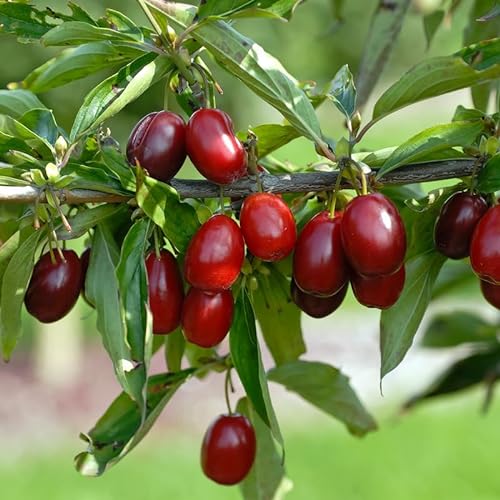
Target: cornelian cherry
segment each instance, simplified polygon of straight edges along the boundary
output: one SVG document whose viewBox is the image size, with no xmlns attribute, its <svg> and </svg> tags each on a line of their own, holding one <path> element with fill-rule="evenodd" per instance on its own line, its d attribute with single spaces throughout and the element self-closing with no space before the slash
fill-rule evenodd
<svg viewBox="0 0 500 500">
<path fill-rule="evenodd" d="M 184 292 L 181 274 L 175 257 L 168 251 L 163 248 L 158 257 L 155 252 L 150 252 L 146 258 L 146 267 L 148 278 L 148 285 L 149 303 L 153 319 L 153 333 L 158 334 L 166 334 L 170 333 L 178 327 L 180 323 L 182 307 L 184 299 Z"/>
<path fill-rule="evenodd" d="M 353 273 L 351 276 L 351 283 L 354 294 L 359 303 L 367 307 L 383 309 L 389 308 L 396 303 L 404 287 L 405 279 L 405 268 L 403 264 L 400 269 L 391 275 L 368 277 L 363 276 Z"/>
<path fill-rule="evenodd" d="M 186 144 L 188 154 L 193 163 L 203 176 L 215 183 L 223 185 L 231 183 L 247 174 L 247 160 L 246 153 L 241 143 L 234 134 L 232 120 L 225 112 L 217 109 L 207 109 L 203 108 L 196 111 L 189 119 L 186 134 Z"/>
<path fill-rule="evenodd" d="M 483 297 L 493 306 L 500 309 L 500 285 L 491 283 L 484 280 L 480 280 L 480 287 Z"/>
<path fill-rule="evenodd" d="M 245 416 L 237 414 L 230 415 L 220 415 L 209 427 L 204 437 L 201 449 L 201 463 L 203 471 L 207 477 L 220 484 L 233 485 L 243 480 L 249 472 L 254 462 L 256 453 L 256 439 L 255 432 L 251 423 Z"/>
<path fill-rule="evenodd" d="M 80 259 L 73 250 L 62 250 L 63 260 L 58 252 L 54 252 L 55 263 L 53 263 L 49 252 L 43 254 L 35 265 L 25 296 L 24 301 L 27 311 L 41 322 L 48 323 L 56 321 L 65 316 L 72 308 L 76 302 L 80 293 L 82 281 L 82 272 Z"/>
<path fill-rule="evenodd" d="M 129 138 L 127 148 L 127 157 L 130 164 L 135 166 L 136 161 L 154 178 L 166 182 L 176 175 L 186 158 L 186 126 L 184 120 L 175 113 L 167 111 L 160 111 L 151 113 L 142 118 L 133 129 Z"/>
<path fill-rule="evenodd" d="M 292 252 L 297 236 L 294 217 L 289 208 L 280 196 L 269 193 L 256 193 L 248 196 L 243 203 L 240 214 L 240 225 L 246 245 L 252 254 L 264 261 L 276 261 L 284 258 Z"/>
<path fill-rule="evenodd" d="M 233 314 L 233 297 L 230 290 L 225 290 L 217 293 L 203 291 L 195 288 L 191 288 L 186 297 L 182 310 L 182 328 L 185 336 L 188 341 L 199 346 L 207 348 L 215 346 L 223 340 L 229 331 L 232 322 Z"/>
<path fill-rule="evenodd" d="M 446 201 L 442 207 L 435 226 L 434 237 L 436 249 L 444 255 L 452 259 L 461 259 L 468 256 L 472 235 L 475 227 L 481 218 L 488 209 L 487 203 L 482 196 L 465 192 L 460 192 L 454 194 Z"/>
<path fill-rule="evenodd" d="M 353 269 L 359 274 L 366 276 L 373 276 L 388 275 L 397 271 L 403 263 L 406 250 L 406 240 L 405 229 L 401 218 L 394 204 L 386 197 L 379 193 L 375 193 L 356 197 L 350 201 L 345 209 L 342 224 L 342 241 L 345 253 Z"/>
<path fill-rule="evenodd" d="M 330 296 L 336 293 L 347 283 L 349 275 L 349 269 L 344 252 L 341 239 L 342 214 L 338 213 L 331 219 L 328 211 L 323 211 L 314 216 L 304 227 L 297 240 L 293 260 L 293 277 L 298 287 L 303 291 L 310 294 L 321 296 Z"/>
<path fill-rule="evenodd" d="M 327 316 L 339 308 L 347 294 L 348 286 L 346 283 L 337 293 L 327 297 L 318 297 L 301 291 L 292 278 L 291 285 L 291 296 L 294 303 L 304 312 L 310 316 L 316 318 L 322 318 Z"/>
<path fill-rule="evenodd" d="M 184 273 L 186 279 L 193 287 L 209 291 L 220 291 L 230 288 L 237 279 L 244 261 L 244 241 L 240 228 L 232 219 L 225 215 L 219 214 L 212 217 L 205 222 L 193 237 L 187 249 L 184 264 Z"/>
</svg>

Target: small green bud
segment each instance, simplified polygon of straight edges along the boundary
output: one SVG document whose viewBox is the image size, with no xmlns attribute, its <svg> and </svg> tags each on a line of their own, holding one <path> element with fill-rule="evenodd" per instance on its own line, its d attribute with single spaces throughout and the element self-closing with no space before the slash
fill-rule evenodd
<svg viewBox="0 0 500 500">
<path fill-rule="evenodd" d="M 349 157 L 350 153 L 350 144 L 348 140 L 346 138 L 342 137 L 337 143 L 336 145 L 335 152 L 337 159 L 339 160 L 344 157 Z"/>
<path fill-rule="evenodd" d="M 359 129 L 362 120 L 361 115 L 357 110 L 353 115 L 351 119 L 351 126 L 353 134 L 356 134 Z"/>
<path fill-rule="evenodd" d="M 48 163 L 45 168 L 45 172 L 48 180 L 50 181 L 48 182 L 55 182 L 59 179 L 60 175 L 58 167 L 53 163 Z"/>
<path fill-rule="evenodd" d="M 54 145 L 55 151 L 58 158 L 62 158 L 65 154 L 67 152 L 68 146 L 67 142 L 66 141 L 63 136 L 59 136 Z"/>
<path fill-rule="evenodd" d="M 245 258 L 243 264 L 241 271 L 244 275 L 250 275 L 253 271 L 252 265 L 251 264 L 247 258 Z"/>
<path fill-rule="evenodd" d="M 486 146 L 486 153 L 491 156 L 495 155 L 497 153 L 499 146 L 499 139 L 495 137 L 492 136 L 487 139 Z"/>
<path fill-rule="evenodd" d="M 249 280 L 248 281 L 248 287 L 251 292 L 255 291 L 259 288 L 259 284 L 257 278 L 254 276 L 250 276 Z"/>
</svg>

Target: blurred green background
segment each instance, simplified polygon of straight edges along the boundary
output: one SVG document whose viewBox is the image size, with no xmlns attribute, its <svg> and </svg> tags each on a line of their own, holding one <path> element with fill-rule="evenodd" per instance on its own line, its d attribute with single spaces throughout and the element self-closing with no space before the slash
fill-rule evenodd
<svg viewBox="0 0 500 500">
<path fill-rule="evenodd" d="M 360 308 L 350 297 L 343 309 L 327 320 L 304 319 L 304 332 L 310 349 L 307 358 L 330 362 L 344 371 L 378 418 L 382 430 L 361 440 L 350 437 L 338 423 L 273 387 L 287 446 L 287 468 L 296 487 L 287 498 L 296 499 L 441 499 L 468 500 L 498 499 L 500 495 L 500 478 L 496 472 L 496 446 L 500 439 L 500 406 L 495 403 L 487 416 L 479 416 L 480 391 L 422 406 L 408 415 L 398 415 L 400 405 L 460 353 L 427 352 L 417 348 L 384 384 L 384 399 L 379 394 L 377 313 Z M 72 468 L 71 457 L 84 448 L 77 440 L 78 432 L 88 430 L 118 390 L 109 362 L 100 347 L 94 327 L 95 318 L 85 304 L 79 304 L 67 318 L 48 329 L 25 317 L 23 344 L 11 364 L 0 366 L 0 388 L 5 394 L 0 403 L 0 498 L 21 500 L 202 499 L 238 498 L 238 488 L 222 488 L 204 479 L 199 466 L 199 446 L 205 427 L 217 413 L 224 411 L 221 380 L 189 383 L 172 402 L 154 431 L 137 450 L 101 479 L 81 478 Z M 267 20 L 240 20 L 236 27 L 278 57 L 296 78 L 325 84 L 345 62 L 356 73 L 370 20 L 379 0 L 352 0 L 345 3 L 343 24 L 333 20 L 333 1 L 309 0 L 299 7 L 290 24 Z M 374 94 L 375 97 L 409 67 L 428 56 L 449 54 L 459 49 L 471 1 L 463 1 L 452 19 L 438 33 L 431 48 L 427 52 L 421 17 L 441 0 L 414 1 L 399 40 Z M 363 147 L 378 148 L 394 145 L 429 125 L 449 121 L 457 104 L 470 105 L 468 92 L 459 92 L 413 106 L 386 119 L 367 134 Z M 277 113 L 225 73 L 214 68 L 225 91 L 218 104 L 233 117 L 236 129 L 282 120 Z M 19 45 L 13 38 L 0 37 L 0 52 L 3 61 L 0 85 L 19 80 L 56 52 L 36 45 Z M 108 74 L 104 73 L 41 95 L 42 100 L 55 111 L 58 122 L 68 130 L 85 94 Z M 124 144 L 133 125 L 142 115 L 163 107 L 163 85 L 158 85 L 108 123 L 115 137 Z M 495 318 L 495 312 L 480 300 L 476 284 L 463 290 L 461 294 L 433 306 L 434 311 L 464 306 Z M 297 140 L 279 152 L 279 157 L 302 165 L 317 159 L 312 146 L 306 140 Z M 104 6 L 120 9 L 138 22 L 147 22 L 133 1 L 79 2 L 94 15 L 102 15 Z M 342 117 L 332 105 L 324 104 L 318 111 L 325 134 L 337 138 L 344 134 Z M 64 1 L 34 1 L 41 7 L 64 8 Z M 164 367 L 161 357 L 155 360 L 155 370 Z M 367 117 L 373 100 L 367 105 Z"/>
</svg>

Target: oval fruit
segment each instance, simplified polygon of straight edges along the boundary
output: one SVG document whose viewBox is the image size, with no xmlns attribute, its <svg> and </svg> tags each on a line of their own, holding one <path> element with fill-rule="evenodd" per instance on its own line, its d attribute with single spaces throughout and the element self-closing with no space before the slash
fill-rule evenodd
<svg viewBox="0 0 500 500">
<path fill-rule="evenodd" d="M 293 260 L 293 277 L 298 287 L 303 291 L 310 294 L 321 296 L 329 296 L 335 294 L 347 283 L 349 275 L 349 269 L 344 252 L 341 239 L 341 232 L 342 214 L 337 214 L 332 220 L 328 211 L 323 211 L 314 216 L 304 227 L 297 240 Z"/>
<path fill-rule="evenodd" d="M 292 278 L 291 285 L 291 296 L 294 303 L 304 312 L 310 316 L 316 318 L 322 318 L 327 316 L 339 308 L 345 297 L 349 286 L 346 283 L 336 294 L 326 297 L 318 297 L 301 291 Z"/>
<path fill-rule="evenodd" d="M 207 477 L 220 484 L 229 485 L 235 484 L 243 480 L 249 472 L 255 459 L 256 451 L 256 439 L 255 432 L 251 423 L 245 416 L 236 414 L 230 415 L 220 415 L 209 427 L 205 434 L 201 449 L 201 463 L 203 471 Z"/>
<path fill-rule="evenodd" d="M 405 267 L 403 264 L 397 272 L 390 275 L 383 276 L 367 277 L 353 273 L 351 276 L 351 283 L 354 294 L 359 303 L 367 307 L 383 309 L 389 308 L 396 303 L 404 287 L 405 279 Z"/>
<path fill-rule="evenodd" d="M 375 193 L 357 197 L 350 201 L 345 209 L 342 224 L 342 241 L 345 253 L 353 269 L 359 274 L 366 276 L 373 276 L 388 275 L 397 271 L 403 263 L 406 250 L 406 240 L 405 229 L 401 218 L 394 204 L 386 197 L 379 193 Z"/>
<path fill-rule="evenodd" d="M 182 307 L 184 299 L 184 292 L 181 274 L 175 258 L 168 250 L 162 249 L 158 258 L 155 252 L 151 252 L 146 258 L 146 267 L 148 278 L 148 287 L 149 303 L 153 319 L 153 333 L 158 334 L 169 334 L 179 326 L 181 318 Z"/>
<path fill-rule="evenodd" d="M 459 192 L 451 196 L 443 205 L 435 225 L 434 238 L 436 249 L 444 255 L 452 259 L 460 259 L 468 256 L 473 232 L 476 225 L 488 209 L 487 203 L 482 196 L 464 192 Z"/>
<path fill-rule="evenodd" d="M 50 252 L 44 253 L 35 265 L 25 296 L 24 302 L 28 312 L 42 322 L 47 323 L 57 321 L 66 315 L 72 308 L 76 302 L 81 291 L 82 277 L 81 263 L 79 258 L 73 250 L 62 250 L 64 261 L 58 253 L 54 251 L 55 263 L 52 263 Z"/>
<path fill-rule="evenodd" d="M 135 166 L 137 160 L 141 167 L 147 170 L 150 176 L 163 182 L 167 182 L 174 177 L 181 167 L 186 157 L 186 126 L 184 120 L 175 113 L 167 111 L 160 111 L 151 113 L 142 118 L 136 125 L 132 131 L 127 144 L 127 157 L 130 164 Z"/>
<path fill-rule="evenodd" d="M 251 253 L 260 259 L 266 261 L 277 261 L 283 259 L 292 252 L 297 238 L 296 225 L 292 212 L 282 198 L 274 194 L 268 193 L 257 193 L 247 196 L 243 203 L 240 214 L 240 220 L 241 230 L 246 244 Z"/>
<path fill-rule="evenodd" d="M 220 291 L 230 288 L 239 276 L 244 259 L 244 240 L 239 226 L 230 218 L 221 214 L 213 216 L 204 223 L 193 237 L 188 247 L 185 258 L 184 265 L 185 278 L 193 287 L 210 291 Z"/>
<path fill-rule="evenodd" d="M 215 346 L 223 340 L 229 331 L 232 322 L 233 314 L 233 297 L 230 290 L 226 290 L 214 293 L 210 292 L 205 292 L 195 288 L 191 288 L 186 297 L 182 310 L 182 328 L 187 341 L 202 347 L 207 348 Z"/>
<path fill-rule="evenodd" d="M 247 160 L 246 153 L 241 143 L 234 134 L 232 120 L 225 112 L 217 109 L 207 109 L 203 108 L 196 111 L 190 118 L 187 126 L 186 137 L 187 152 L 192 162 L 202 175 L 212 182 L 223 185 L 231 183 L 247 174 Z"/>
<path fill-rule="evenodd" d="M 494 284 L 484 280 L 480 280 L 480 288 L 483 296 L 490 304 L 500 310 L 500 285 Z"/>
<path fill-rule="evenodd" d="M 500 204 L 490 208 L 477 224 L 472 237 L 470 249 L 470 259 L 471 265 L 475 273 L 482 279 L 493 283 L 500 284 Z"/>
</svg>

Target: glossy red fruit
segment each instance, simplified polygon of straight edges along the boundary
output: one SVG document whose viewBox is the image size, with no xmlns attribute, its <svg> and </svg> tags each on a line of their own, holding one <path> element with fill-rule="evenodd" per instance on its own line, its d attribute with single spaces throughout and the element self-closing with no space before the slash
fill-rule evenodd
<svg viewBox="0 0 500 500">
<path fill-rule="evenodd" d="M 496 205 L 488 210 L 476 226 L 472 237 L 470 249 L 470 259 L 471 265 L 475 273 L 482 279 L 493 283 L 500 284 L 500 205 Z"/>
<path fill-rule="evenodd" d="M 484 297 L 490 304 L 500 310 L 500 285 L 494 284 L 484 280 L 480 280 L 480 286 L 482 294 Z"/>
<path fill-rule="evenodd" d="M 137 123 L 130 135 L 127 147 L 127 157 L 130 164 L 135 166 L 137 160 L 142 167 L 147 170 L 150 176 L 167 183 L 180 169 L 186 157 L 186 126 L 184 120 L 177 114 L 167 111 L 161 111 L 148 114 Z"/>
<path fill-rule="evenodd" d="M 354 273 L 351 276 L 351 283 L 354 294 L 359 303 L 367 307 L 383 309 L 389 308 L 396 303 L 404 287 L 405 279 L 405 268 L 404 265 L 396 272 L 391 275 L 370 277 L 361 276 Z"/>
<path fill-rule="evenodd" d="M 330 218 L 328 211 L 323 211 L 312 218 L 304 227 L 297 240 L 293 260 L 293 277 L 298 287 L 303 291 L 310 294 L 321 296 L 329 296 L 335 294 L 347 283 L 349 275 L 349 269 L 342 245 L 341 236 L 341 228 L 342 214 L 337 213 L 334 219 Z"/>
<path fill-rule="evenodd" d="M 224 215 L 215 215 L 206 221 L 192 238 L 187 250 L 184 263 L 184 271 L 185 277 L 189 284 L 196 288 L 209 291 L 220 291 L 230 288 L 239 276 L 244 259 L 244 240 L 239 226 L 230 218 Z"/>
<path fill-rule="evenodd" d="M 319 297 L 303 292 L 296 284 L 293 279 L 291 282 L 291 297 L 295 304 L 304 312 L 310 316 L 316 318 L 322 318 L 327 316 L 339 308 L 345 297 L 349 286 L 346 284 L 336 293 L 328 297 Z"/>
<path fill-rule="evenodd" d="M 187 126 L 186 141 L 188 155 L 196 167 L 204 177 L 217 184 L 227 184 L 231 183 L 247 174 L 247 160 L 246 153 L 241 143 L 234 134 L 232 120 L 225 112 L 217 109 L 199 109 L 190 118 Z"/>
<path fill-rule="evenodd" d="M 207 348 L 215 346 L 223 340 L 229 331 L 232 322 L 233 314 L 233 297 L 230 290 L 225 290 L 217 293 L 203 291 L 195 288 L 191 288 L 186 297 L 182 310 L 182 328 L 185 336 L 188 341 L 199 346 Z"/>
<path fill-rule="evenodd" d="M 155 252 L 151 252 L 146 258 L 146 267 L 148 279 L 148 283 L 149 303 L 153 319 L 153 333 L 158 334 L 169 334 L 179 326 L 184 298 L 184 292 L 181 274 L 175 257 L 168 250 L 161 250 L 159 259 Z"/>
<path fill-rule="evenodd" d="M 209 427 L 204 437 L 201 449 L 201 463 L 203 471 L 207 477 L 220 484 L 233 485 L 243 480 L 249 472 L 255 459 L 256 449 L 256 437 L 252 424 L 244 415 L 232 414 L 234 415 L 220 415 Z"/>
<path fill-rule="evenodd" d="M 27 311 L 41 322 L 48 323 L 56 321 L 65 316 L 72 308 L 76 302 L 80 293 L 82 280 L 82 272 L 80 259 L 73 250 L 62 250 L 64 261 L 58 253 L 54 251 L 55 263 L 52 263 L 50 252 L 44 253 L 34 267 L 33 272 L 24 300 Z"/>
<path fill-rule="evenodd" d="M 345 209 L 342 224 L 342 241 L 345 253 L 353 269 L 359 274 L 366 276 L 373 276 L 388 275 L 397 271 L 403 263 L 406 250 L 406 240 L 405 229 L 401 218 L 394 204 L 386 197 L 379 193 L 375 193 L 357 197 L 350 201 Z"/>
<path fill-rule="evenodd" d="M 297 236 L 295 220 L 289 208 L 282 198 L 270 193 L 256 193 L 248 196 L 243 203 L 240 214 L 240 225 L 246 245 L 252 254 L 265 261 L 275 261 L 283 259 L 293 251 Z"/>
<path fill-rule="evenodd" d="M 435 226 L 434 237 L 436 249 L 446 256 L 452 259 L 461 259 L 468 256 L 472 235 L 475 227 L 488 208 L 487 202 L 482 196 L 464 192 L 460 192 L 453 195 L 446 201 L 442 207 Z"/>
</svg>

